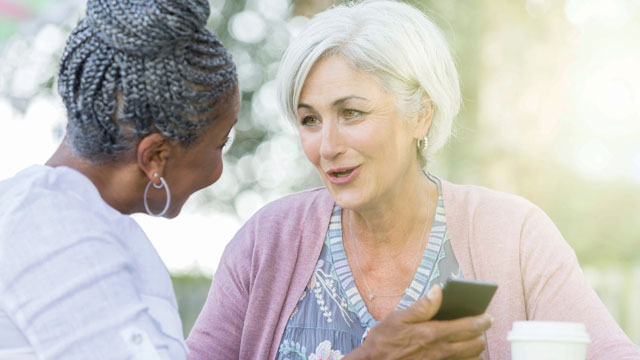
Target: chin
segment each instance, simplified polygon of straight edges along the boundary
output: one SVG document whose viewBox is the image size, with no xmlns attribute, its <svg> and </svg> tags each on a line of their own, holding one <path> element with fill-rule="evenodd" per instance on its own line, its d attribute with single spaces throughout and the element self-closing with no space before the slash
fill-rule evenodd
<svg viewBox="0 0 640 360">
<path fill-rule="evenodd" d="M 168 219 L 172 219 L 176 217 L 180 214 L 182 207 L 182 205 L 177 208 L 170 208 L 167 212 L 163 217 Z"/>
<path fill-rule="evenodd" d="M 164 217 L 168 219 L 172 219 L 178 216 L 181 212 L 184 207 L 184 206 L 189 199 L 189 196 L 185 199 L 180 197 L 181 198 L 174 198 L 174 201 L 173 201 Z"/>
<path fill-rule="evenodd" d="M 352 191 L 344 190 L 337 191 L 336 189 L 328 188 L 334 200 L 341 208 L 345 209 L 356 210 L 362 207 L 365 202 L 361 193 L 356 191 Z"/>
</svg>

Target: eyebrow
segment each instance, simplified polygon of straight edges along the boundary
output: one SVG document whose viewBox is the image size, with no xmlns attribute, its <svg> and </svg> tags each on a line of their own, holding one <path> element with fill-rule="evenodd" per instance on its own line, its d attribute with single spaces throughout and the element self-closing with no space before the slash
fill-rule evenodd
<svg viewBox="0 0 640 360">
<path fill-rule="evenodd" d="M 369 99 L 362 97 L 354 95 L 350 95 L 338 99 L 333 102 L 332 105 L 334 107 L 340 105 L 346 101 L 352 99 L 369 100 Z M 310 105 L 305 103 L 301 103 L 298 105 L 298 109 L 303 108 L 313 109 L 314 108 Z"/>
</svg>

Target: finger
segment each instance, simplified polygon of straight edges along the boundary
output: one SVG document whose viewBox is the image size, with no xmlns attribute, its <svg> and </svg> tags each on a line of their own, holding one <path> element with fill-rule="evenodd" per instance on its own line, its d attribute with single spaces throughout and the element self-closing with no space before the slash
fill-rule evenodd
<svg viewBox="0 0 640 360">
<path fill-rule="evenodd" d="M 429 291 L 427 295 L 420 298 L 411 306 L 406 309 L 399 310 L 397 315 L 404 323 L 416 323 L 425 322 L 431 319 L 437 312 L 440 307 L 442 300 L 442 292 L 439 285 L 434 285 Z"/>
<path fill-rule="evenodd" d="M 493 319 L 489 314 L 484 314 L 478 316 L 461 318 L 461 319 L 446 321 L 433 321 L 424 325 L 435 326 L 439 339 L 449 342 L 454 342 L 472 339 L 481 335 L 492 326 Z"/>
<path fill-rule="evenodd" d="M 479 336 L 470 340 L 452 343 L 449 344 L 449 356 L 445 359 L 461 359 L 478 358 L 482 353 L 485 349 L 486 341 L 484 336 Z"/>
</svg>

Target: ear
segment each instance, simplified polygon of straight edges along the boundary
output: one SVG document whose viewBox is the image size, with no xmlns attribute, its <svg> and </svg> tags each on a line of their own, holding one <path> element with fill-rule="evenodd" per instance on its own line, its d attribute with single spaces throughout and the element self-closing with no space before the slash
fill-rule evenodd
<svg viewBox="0 0 640 360">
<path fill-rule="evenodd" d="M 138 145 L 137 150 L 137 163 L 139 167 L 149 180 L 159 185 L 159 178 L 163 176 L 163 174 L 167 160 L 171 152 L 171 145 L 170 141 L 158 133 L 152 133 L 141 140 Z"/>
<path fill-rule="evenodd" d="M 434 109 L 432 102 L 428 101 L 424 108 L 420 113 L 416 120 L 414 131 L 414 135 L 415 139 L 420 140 L 424 138 L 427 135 L 431 125 L 433 117 Z"/>
</svg>

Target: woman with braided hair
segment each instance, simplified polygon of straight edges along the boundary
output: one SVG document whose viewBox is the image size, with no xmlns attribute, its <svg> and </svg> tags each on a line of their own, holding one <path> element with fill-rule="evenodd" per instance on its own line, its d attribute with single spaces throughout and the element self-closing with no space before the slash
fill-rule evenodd
<svg viewBox="0 0 640 360">
<path fill-rule="evenodd" d="M 170 278 L 162 262 L 142 230 L 128 215 L 139 212 L 174 218 L 191 194 L 215 182 L 222 175 L 221 153 L 237 117 L 239 102 L 236 69 L 229 54 L 217 37 L 206 28 L 209 11 L 208 0 L 164 0 L 142 1 L 88 0 L 86 16 L 71 33 L 62 57 L 59 75 L 59 92 L 67 110 L 67 133 L 59 148 L 45 164 L 32 166 L 0 184 L 0 356 L 51 359 L 185 359 L 187 352 Z"/>
<path fill-rule="evenodd" d="M 128 215 L 139 211 L 173 219 L 191 194 L 215 182 L 222 172 L 221 151 L 236 120 L 239 103 L 236 70 L 230 56 L 217 37 L 205 28 L 209 13 L 208 0 L 88 0 L 87 15 L 72 32 L 62 57 L 58 83 L 59 91 L 68 112 L 67 133 L 61 145 L 45 165 L 32 166 L 0 184 L 0 358 L 21 359 L 185 359 L 187 353 L 171 282 L 165 267 L 142 230 Z M 403 354 L 394 350 L 408 339 L 423 335 L 421 324 L 432 316 L 440 301 L 440 293 L 436 292 L 433 298 L 427 298 L 381 322 L 362 349 L 386 350 L 388 354 Z M 242 333 L 222 334 L 233 339 L 246 336 Z M 211 351 L 208 356 L 218 358 L 221 354 Z M 273 329 L 262 329 L 267 335 Z M 203 354 L 194 350 L 192 356 Z"/>
</svg>

